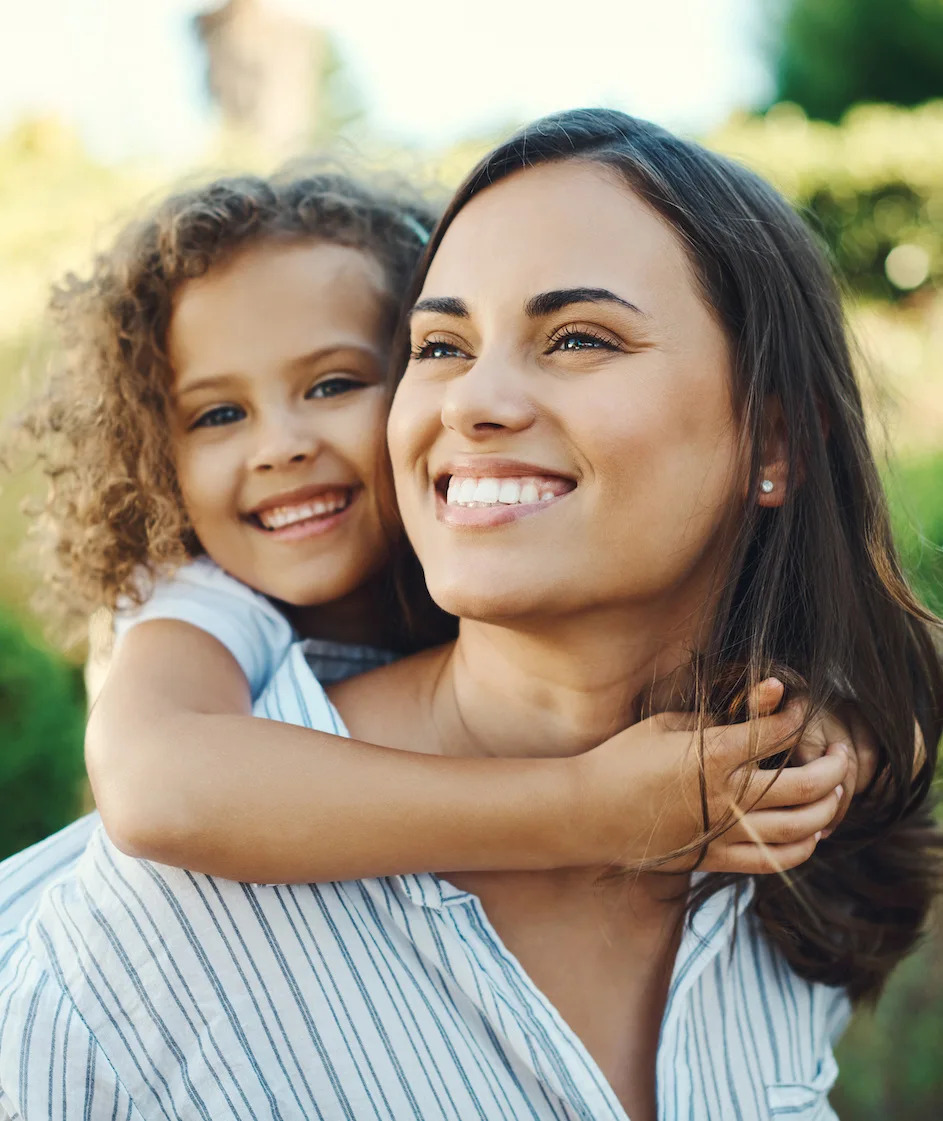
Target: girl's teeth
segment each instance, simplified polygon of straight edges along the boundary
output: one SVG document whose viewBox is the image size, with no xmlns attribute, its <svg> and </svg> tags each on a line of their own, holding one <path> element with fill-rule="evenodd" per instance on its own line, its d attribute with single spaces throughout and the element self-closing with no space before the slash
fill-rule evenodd
<svg viewBox="0 0 943 1121">
<path fill-rule="evenodd" d="M 531 505 L 551 500 L 563 492 L 559 486 L 549 485 L 546 479 L 520 478 L 477 478 L 452 476 L 449 481 L 446 496 L 446 504 L 451 505 L 467 506 L 474 505 Z"/>
<path fill-rule="evenodd" d="M 349 494 L 332 496 L 322 499 L 317 499 L 294 506 L 274 508 L 263 512 L 258 515 L 260 521 L 264 528 L 271 530 L 279 529 L 315 517 L 322 517 L 344 510 L 349 503 L 350 499 Z"/>
</svg>

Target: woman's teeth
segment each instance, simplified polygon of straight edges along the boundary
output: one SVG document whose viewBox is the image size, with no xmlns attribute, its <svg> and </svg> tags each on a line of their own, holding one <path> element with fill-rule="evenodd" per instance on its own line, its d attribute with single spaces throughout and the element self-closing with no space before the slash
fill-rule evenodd
<svg viewBox="0 0 943 1121">
<path fill-rule="evenodd" d="M 536 477 L 502 478 L 479 478 L 452 476 L 449 481 L 446 496 L 447 505 L 470 506 L 511 505 L 517 504 L 528 505 L 549 501 L 573 488 L 565 480 Z"/>
<path fill-rule="evenodd" d="M 323 495 L 317 499 L 293 505 L 272 508 L 258 513 L 258 520 L 265 529 L 272 530 L 280 529 L 312 518 L 323 517 L 340 512 L 350 504 L 352 493 L 348 492 Z"/>
</svg>

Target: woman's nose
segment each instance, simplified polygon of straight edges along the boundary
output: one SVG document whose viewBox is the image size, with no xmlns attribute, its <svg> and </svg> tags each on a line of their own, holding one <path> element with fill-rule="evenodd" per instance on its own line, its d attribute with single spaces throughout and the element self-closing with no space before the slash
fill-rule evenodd
<svg viewBox="0 0 943 1121">
<path fill-rule="evenodd" d="M 448 383 L 442 407 L 442 425 L 473 439 L 479 439 L 497 430 L 520 431 L 530 426 L 536 414 L 534 404 L 523 384 L 523 372 L 514 368 L 513 363 L 479 357 L 471 368 Z"/>
<path fill-rule="evenodd" d="M 305 424 L 300 418 L 280 414 L 260 425 L 255 443 L 249 458 L 250 470 L 265 472 L 312 460 L 316 457 L 320 448 L 320 441 L 309 423 Z"/>
</svg>

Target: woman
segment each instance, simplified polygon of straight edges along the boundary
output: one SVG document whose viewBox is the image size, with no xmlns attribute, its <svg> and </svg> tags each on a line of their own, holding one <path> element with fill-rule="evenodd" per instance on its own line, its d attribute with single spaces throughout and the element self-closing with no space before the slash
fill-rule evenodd
<svg viewBox="0 0 943 1121">
<path fill-rule="evenodd" d="M 915 940 L 934 891 L 933 834 L 925 804 L 935 751 L 912 780 L 913 720 L 935 746 L 943 723 L 943 683 L 924 615 L 899 575 L 831 281 L 807 232 L 773 191 L 745 170 L 624 114 L 586 110 L 544 119 L 493 152 L 461 188 L 432 240 L 409 319 L 409 356 L 390 419 L 390 450 L 404 522 L 435 601 L 462 618 L 458 642 L 339 685 L 331 695 L 352 736 L 392 746 L 560 757 L 578 781 L 581 752 L 638 717 L 653 696 L 680 692 L 704 720 L 729 712 L 744 687 L 781 665 L 809 681 L 815 704 L 852 699 L 876 730 L 883 758 L 871 791 L 789 882 L 738 884 L 652 873 L 621 882 L 597 866 L 576 871 L 415 876 L 295 889 L 233 884 L 126 859 L 98 834 L 71 879 L 49 892 L 25 939 L 6 951 L 0 1066 L 9 1111 L 45 1116 L 82 1094 L 86 1115 L 561 1118 L 825 1118 L 835 1070 L 830 1043 L 852 1000 L 871 998 Z M 333 714 L 293 649 L 258 712 L 327 727 Z"/>
</svg>

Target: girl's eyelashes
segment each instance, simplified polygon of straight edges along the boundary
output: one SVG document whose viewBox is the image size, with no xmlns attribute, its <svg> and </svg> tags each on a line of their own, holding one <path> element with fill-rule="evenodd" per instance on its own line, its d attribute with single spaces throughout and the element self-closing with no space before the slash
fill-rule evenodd
<svg viewBox="0 0 943 1121">
<path fill-rule="evenodd" d="M 324 378 L 305 392 L 305 399 L 324 399 L 337 397 L 364 387 L 366 383 L 355 377 L 348 375 L 334 375 Z M 247 418 L 247 413 L 244 408 L 231 404 L 224 404 L 207 409 L 189 426 L 189 430 L 227 426 Z"/>
<path fill-rule="evenodd" d="M 244 410 L 237 406 L 227 404 L 214 407 L 201 414 L 191 426 L 191 430 L 201 428 L 218 427 L 233 424 L 245 418 L 246 414 Z"/>
<path fill-rule="evenodd" d="M 336 397 L 356 390 L 364 388 L 365 383 L 353 377 L 346 375 L 333 375 L 318 382 L 307 392 L 306 397 L 310 399 L 319 399 Z"/>
</svg>

